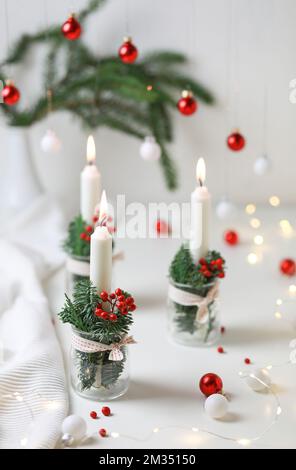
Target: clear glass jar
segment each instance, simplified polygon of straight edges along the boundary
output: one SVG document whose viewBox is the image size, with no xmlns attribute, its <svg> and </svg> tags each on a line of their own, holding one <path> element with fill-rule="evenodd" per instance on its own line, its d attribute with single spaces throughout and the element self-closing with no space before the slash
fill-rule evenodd
<svg viewBox="0 0 296 470">
<path fill-rule="evenodd" d="M 78 256 L 68 255 L 66 262 L 66 292 L 70 299 L 73 295 L 75 284 L 80 281 L 84 279 L 89 279 L 90 261 L 89 257 L 83 256 Z"/>
<path fill-rule="evenodd" d="M 110 350 L 101 352 L 90 353 L 82 352 L 71 346 L 70 359 L 71 382 L 73 388 L 77 394 L 85 398 L 104 402 L 115 399 L 121 396 L 127 391 L 129 384 L 129 358 L 127 345 L 120 348 L 123 355 L 123 359 L 119 361 L 113 361 L 109 359 Z M 96 342 L 96 338 L 93 334 L 73 329 L 76 335 Z"/>
<path fill-rule="evenodd" d="M 196 304 L 190 305 L 185 305 L 178 303 L 169 296 L 168 301 L 168 320 L 169 334 L 175 342 L 186 346 L 201 347 L 211 346 L 217 342 L 220 336 L 220 319 L 219 298 L 217 297 L 211 300 L 207 305 L 207 309 L 203 315 L 199 315 L 199 308 Z M 179 290 L 198 296 L 201 298 L 205 298 L 209 292 L 215 285 L 214 283 L 205 284 L 202 288 L 198 289 L 191 286 L 179 285 L 170 280 L 170 284 Z"/>
</svg>

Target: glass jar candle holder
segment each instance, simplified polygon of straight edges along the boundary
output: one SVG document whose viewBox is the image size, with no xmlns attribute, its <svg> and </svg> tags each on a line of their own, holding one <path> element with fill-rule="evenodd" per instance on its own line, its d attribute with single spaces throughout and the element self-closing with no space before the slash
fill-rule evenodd
<svg viewBox="0 0 296 470">
<path fill-rule="evenodd" d="M 95 352 L 81 352 L 73 343 L 71 347 L 70 358 L 71 384 L 76 393 L 82 397 L 103 402 L 115 399 L 121 396 L 127 391 L 129 384 L 129 364 L 128 347 L 124 345 L 120 347 L 121 355 L 121 360 L 110 360 L 110 350 Z M 93 342 L 97 341 L 94 334 L 73 329 L 76 337 L 89 340 Z"/>
<path fill-rule="evenodd" d="M 73 295 L 75 284 L 80 281 L 85 279 L 89 279 L 90 261 L 89 257 L 68 255 L 66 262 L 66 292 L 70 299 Z"/>
<path fill-rule="evenodd" d="M 199 347 L 211 346 L 217 342 L 220 336 L 220 314 L 217 283 L 211 283 L 203 285 L 200 289 L 187 285 L 180 285 L 170 280 L 168 303 L 168 321 L 169 333 L 172 339 L 177 343 L 188 346 Z"/>
</svg>

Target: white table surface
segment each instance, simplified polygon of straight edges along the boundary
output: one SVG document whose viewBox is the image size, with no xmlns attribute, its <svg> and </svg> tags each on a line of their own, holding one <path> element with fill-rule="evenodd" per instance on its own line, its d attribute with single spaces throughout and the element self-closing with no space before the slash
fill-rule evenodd
<svg viewBox="0 0 296 470">
<path fill-rule="evenodd" d="M 87 421 L 89 438 L 82 447 L 89 448 L 233 448 L 241 447 L 238 443 L 225 440 L 200 432 L 192 432 L 190 428 L 195 427 L 236 438 L 251 438 L 262 433 L 271 423 L 277 406 L 271 394 L 253 392 L 238 374 L 241 370 L 250 372 L 250 366 L 244 365 L 244 358 L 249 356 L 256 366 L 287 363 L 291 350 L 289 343 L 296 335 L 291 322 L 296 323 L 296 300 L 290 298 L 288 288 L 290 284 L 296 283 L 296 278 L 286 278 L 279 273 L 278 265 L 281 258 L 289 256 L 295 258 L 296 238 L 284 239 L 280 232 L 278 222 L 286 218 L 296 227 L 296 211 L 291 208 L 273 208 L 257 210 L 256 217 L 260 218 L 262 225 L 256 231 L 249 226 L 249 218 L 242 209 L 236 222 L 232 224 L 242 236 L 241 245 L 234 247 L 226 246 L 222 240 L 222 233 L 227 224 L 215 221 L 212 228 L 212 247 L 221 251 L 228 264 L 227 276 L 221 284 L 221 313 L 226 332 L 220 341 L 227 353 L 221 354 L 217 353 L 216 347 L 197 349 L 174 345 L 169 341 L 166 331 L 166 310 L 167 272 L 170 261 L 180 244 L 180 240 L 125 240 L 118 242 L 118 248 L 125 250 L 126 260 L 117 263 L 115 268 L 116 286 L 124 288 L 133 294 L 139 307 L 135 315 L 135 323 L 131 331 L 139 344 L 130 346 L 131 366 L 131 383 L 126 396 L 109 403 L 113 413 L 112 417 L 93 420 L 89 418 L 89 411 L 94 410 L 100 411 L 102 404 L 83 399 L 70 390 L 71 412 L 84 417 Z M 271 369 L 271 378 L 281 403 L 282 413 L 277 422 L 262 438 L 252 443 L 250 447 L 263 448 L 296 448 L 296 365 L 289 364 Z M 198 385 L 200 377 L 206 372 L 215 372 L 223 378 L 225 392 L 231 397 L 228 417 L 217 422 L 205 415 L 203 408 L 204 398 L 200 393 Z M 61 271 L 49 281 L 47 288 L 54 316 L 62 305 L 65 273 Z M 69 345 L 69 328 L 56 318 L 56 327 L 67 365 Z M 97 430 L 102 427 L 121 435 L 116 439 L 111 437 L 104 439 L 97 437 Z M 254 251 L 263 257 L 257 265 L 249 265 L 246 260 L 247 254 Z M 254 248 L 252 241 L 254 234 L 263 234 L 265 241 L 263 246 Z M 276 307 L 276 298 L 291 299 L 281 307 Z M 279 309 L 284 317 L 280 321 L 273 315 Z M 150 435 L 153 428 L 170 427 Z"/>
</svg>

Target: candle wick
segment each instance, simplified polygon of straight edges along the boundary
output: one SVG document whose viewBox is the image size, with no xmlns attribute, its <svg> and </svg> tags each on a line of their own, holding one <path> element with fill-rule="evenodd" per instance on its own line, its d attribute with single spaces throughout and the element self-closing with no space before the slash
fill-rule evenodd
<svg viewBox="0 0 296 470">
<path fill-rule="evenodd" d="M 203 183 L 200 177 L 199 180 L 200 187 L 204 186 L 203 185 Z"/>
</svg>

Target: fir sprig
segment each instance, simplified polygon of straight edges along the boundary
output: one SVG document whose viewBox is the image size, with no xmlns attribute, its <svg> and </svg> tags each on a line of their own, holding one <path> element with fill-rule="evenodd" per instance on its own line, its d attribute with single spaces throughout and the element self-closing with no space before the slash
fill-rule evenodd
<svg viewBox="0 0 296 470">
<path fill-rule="evenodd" d="M 52 89 L 52 111 L 66 110 L 81 120 L 84 126 L 88 128 L 107 127 L 141 139 L 148 135 L 153 135 L 161 147 L 162 153 L 160 162 L 168 189 L 177 188 L 177 172 L 166 146 L 172 139 L 173 135 L 170 110 L 176 110 L 177 98 L 182 90 L 189 87 L 196 97 L 208 105 L 215 101 L 209 90 L 201 84 L 180 72 L 180 67 L 187 63 L 185 54 L 173 51 L 158 51 L 147 54 L 132 64 L 122 63 L 117 56 L 98 57 L 79 39 L 75 41 L 67 41 L 61 33 L 60 26 L 51 26 L 36 33 L 22 35 L 13 46 L 7 57 L 0 66 L 0 80 L 4 81 L 7 77 L 6 65 L 20 64 L 30 52 L 32 47 L 42 44 L 48 46 L 44 64 L 44 80 L 43 89 Z M 0 108 L 11 126 L 28 127 L 46 117 L 48 110 L 48 103 L 45 96 L 41 96 L 28 107 L 2 105 Z M 86 8 L 78 13 L 78 20 L 83 24 L 92 13 L 105 4 L 107 0 L 90 0 Z M 62 57 L 64 61 L 64 67 L 60 67 Z"/>
</svg>

